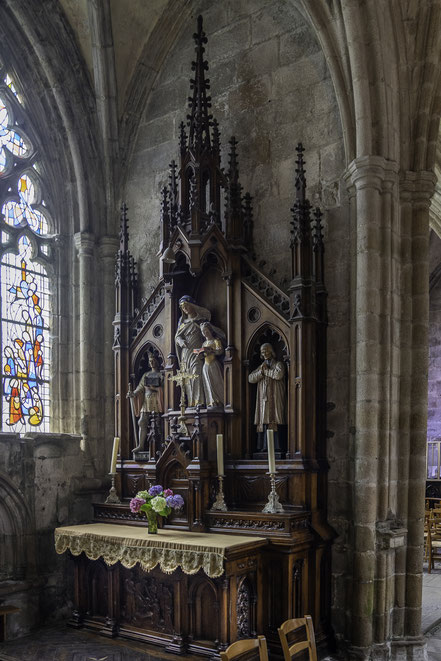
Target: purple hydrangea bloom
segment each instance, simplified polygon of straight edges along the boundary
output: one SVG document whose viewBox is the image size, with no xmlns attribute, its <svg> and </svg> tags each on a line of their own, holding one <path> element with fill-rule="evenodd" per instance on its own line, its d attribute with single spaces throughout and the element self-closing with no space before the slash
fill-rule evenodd
<svg viewBox="0 0 441 661">
<path fill-rule="evenodd" d="M 178 494 L 175 494 L 177 495 L 167 497 L 166 501 L 168 506 L 174 509 L 179 509 L 183 507 L 184 503 L 183 497 Z"/>
<path fill-rule="evenodd" d="M 163 494 L 165 498 L 170 497 L 168 496 L 172 496 L 174 495 L 172 490 L 170 489 L 166 489 L 165 491 L 164 489 L 164 494 Z"/>
<path fill-rule="evenodd" d="M 162 493 L 163 489 L 162 486 L 158 485 L 153 485 L 149 490 L 149 494 L 152 496 L 157 496 Z"/>
<path fill-rule="evenodd" d="M 130 508 L 132 513 L 138 513 L 142 505 L 146 502 L 145 500 L 141 498 L 136 497 L 131 499 L 130 504 Z"/>
</svg>

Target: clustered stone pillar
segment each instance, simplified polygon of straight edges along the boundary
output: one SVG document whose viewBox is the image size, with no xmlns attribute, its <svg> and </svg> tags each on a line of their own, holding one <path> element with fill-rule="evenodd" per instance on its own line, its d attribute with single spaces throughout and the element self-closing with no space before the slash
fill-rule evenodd
<svg viewBox="0 0 441 661">
<path fill-rule="evenodd" d="M 347 605 L 351 613 L 348 620 L 347 636 L 351 656 L 359 658 L 401 658 L 405 648 L 406 659 L 423 658 L 423 640 L 421 634 L 421 598 L 425 455 L 425 419 L 427 412 L 428 241 L 429 229 L 429 202 L 434 181 L 426 174 L 410 173 L 400 181 L 396 164 L 381 157 L 368 156 L 354 160 L 347 169 L 346 177 L 351 203 L 352 225 L 352 302 L 351 415 L 353 435 L 352 470 L 353 498 L 353 530 L 352 603 Z"/>
<path fill-rule="evenodd" d="M 403 414 L 407 416 L 408 444 L 405 450 L 408 464 L 408 491 L 400 498 L 407 515 L 408 539 L 405 570 L 406 574 L 405 607 L 403 632 L 409 640 L 421 638 L 421 610 L 422 584 L 424 505 L 426 469 L 428 345 L 429 303 L 429 204 L 435 188 L 436 178 L 433 172 L 403 172 L 401 184 L 401 222 L 406 235 L 406 256 L 407 262 L 406 299 L 411 301 L 411 325 L 406 337 L 407 341 L 406 354 L 402 347 L 402 357 L 406 370 L 405 391 L 406 399 L 403 403 Z"/>
<path fill-rule="evenodd" d="M 95 421 L 97 416 L 95 390 L 93 376 L 95 372 L 95 351 L 94 340 L 96 336 L 94 329 L 96 322 L 99 303 L 95 288 L 94 271 L 95 238 L 93 234 L 86 232 L 77 232 L 75 236 L 75 243 L 78 253 L 79 312 L 78 329 L 79 340 L 78 345 L 78 364 L 80 388 L 79 399 L 81 403 L 80 420 L 82 439 L 82 448 L 86 454 L 86 465 L 93 470 L 95 445 L 94 441 Z"/>
</svg>

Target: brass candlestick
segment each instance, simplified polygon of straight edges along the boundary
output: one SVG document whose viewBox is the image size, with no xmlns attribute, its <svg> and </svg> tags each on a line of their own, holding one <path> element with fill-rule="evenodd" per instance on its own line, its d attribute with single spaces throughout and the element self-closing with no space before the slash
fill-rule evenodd
<svg viewBox="0 0 441 661">
<path fill-rule="evenodd" d="M 263 508 L 262 512 L 267 513 L 277 513 L 285 511 L 282 505 L 279 501 L 279 497 L 276 491 L 275 480 L 275 473 L 270 473 L 271 489 L 268 497 L 268 501 L 264 508 Z"/>
<path fill-rule="evenodd" d="M 228 510 L 225 501 L 224 496 L 223 485 L 224 475 L 218 475 L 219 489 L 217 494 L 216 499 L 212 506 L 211 511 L 220 511 L 227 512 Z"/>
<path fill-rule="evenodd" d="M 116 473 L 109 473 L 110 477 L 111 475 L 112 485 L 109 494 L 105 502 L 111 504 L 120 504 L 121 502 L 119 498 L 115 487 L 115 483 Z"/>
</svg>

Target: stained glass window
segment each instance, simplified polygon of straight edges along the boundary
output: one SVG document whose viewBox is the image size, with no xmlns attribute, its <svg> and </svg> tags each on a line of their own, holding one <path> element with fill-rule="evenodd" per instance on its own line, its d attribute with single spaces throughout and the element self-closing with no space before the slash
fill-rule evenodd
<svg viewBox="0 0 441 661">
<path fill-rule="evenodd" d="M 41 181 L 34 162 L 35 151 L 31 141 L 16 122 L 16 114 L 23 112 L 20 99 L 13 81 L 0 67 L 0 190 L 6 191 L 0 201 L 0 243 L 1 247 L 0 266 L 0 318 L 1 322 L 0 347 L 2 376 L 1 385 L 2 394 L 1 421 L 2 431 L 24 432 L 29 431 L 47 432 L 50 428 L 50 371 L 51 349 L 50 342 L 51 292 L 48 268 L 51 253 L 50 218 L 41 194 Z M 1 186 L 2 179 L 6 185 Z"/>
</svg>

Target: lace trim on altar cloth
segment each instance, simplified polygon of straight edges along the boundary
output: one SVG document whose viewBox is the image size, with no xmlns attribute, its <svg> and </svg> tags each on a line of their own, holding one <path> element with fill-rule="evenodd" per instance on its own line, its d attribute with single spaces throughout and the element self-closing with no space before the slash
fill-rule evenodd
<svg viewBox="0 0 441 661">
<path fill-rule="evenodd" d="M 94 560 L 102 558 L 107 565 L 113 565 L 119 562 L 125 567 L 130 569 L 138 563 L 146 573 L 158 565 L 164 573 L 170 574 L 180 567 L 185 574 L 196 574 L 201 568 L 209 577 L 214 578 L 221 576 L 224 572 L 224 554 L 209 550 L 188 550 L 168 548 L 162 548 L 154 546 L 129 546 L 126 539 L 119 540 L 86 534 L 77 535 L 55 531 L 55 548 L 57 553 L 62 555 L 68 548 L 75 557 L 84 552 L 89 559 Z"/>
</svg>

